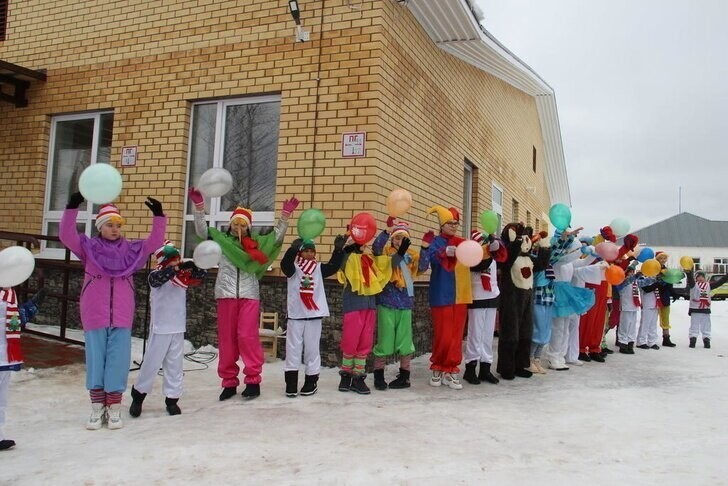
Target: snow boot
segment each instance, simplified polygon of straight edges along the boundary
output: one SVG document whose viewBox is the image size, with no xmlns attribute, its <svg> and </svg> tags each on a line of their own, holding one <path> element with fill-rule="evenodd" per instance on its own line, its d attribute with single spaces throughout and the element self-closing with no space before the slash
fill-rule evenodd
<svg viewBox="0 0 728 486">
<path fill-rule="evenodd" d="M 519 368 L 515 370 L 515 376 L 523 378 L 529 378 L 533 376 L 533 373 L 527 369 L 523 368 Z"/>
<path fill-rule="evenodd" d="M 225 387 L 222 391 L 219 396 L 219 400 L 222 401 L 226 400 L 237 394 L 237 387 Z"/>
<path fill-rule="evenodd" d="M 181 414 L 181 410 L 177 404 L 179 398 L 172 398 L 166 397 L 165 400 L 166 409 L 169 415 L 173 416 Z"/>
<path fill-rule="evenodd" d="M 298 394 L 298 370 L 289 370 L 284 373 L 286 387 L 285 392 L 286 396 L 290 398 L 295 398 Z"/>
<path fill-rule="evenodd" d="M 634 351 L 632 347 L 628 344 L 623 344 L 623 342 L 620 346 L 620 348 L 619 352 L 625 354 L 634 354 Z"/>
<path fill-rule="evenodd" d="M 704 348 L 709 349 L 711 348 L 711 343 L 710 338 L 703 338 L 704 346 Z"/>
<path fill-rule="evenodd" d="M 147 395 L 146 393 L 142 393 L 137 390 L 132 386 L 131 390 L 132 404 L 130 405 L 129 412 L 130 416 L 135 418 L 140 416 L 142 412 L 142 404 Z"/>
<path fill-rule="evenodd" d="M 370 389 L 368 387 L 365 382 L 366 376 L 365 374 L 363 375 L 356 375 L 352 377 L 351 382 L 350 390 L 360 394 L 367 395 L 371 393 Z"/>
<path fill-rule="evenodd" d="M 663 339 L 662 344 L 663 347 L 676 347 L 676 344 L 671 341 L 670 336 L 668 333 L 667 335 L 663 335 Z"/>
<path fill-rule="evenodd" d="M 581 352 L 583 353 L 579 353 L 578 358 L 578 360 L 586 362 L 588 362 L 592 361 L 592 360 L 591 356 L 587 353 Z"/>
<path fill-rule="evenodd" d="M 392 389 L 399 389 L 408 388 L 411 386 L 410 381 L 410 370 L 405 370 L 400 368 L 400 371 L 396 379 L 390 382 L 388 386 Z"/>
<path fill-rule="evenodd" d="M 246 400 L 251 400 L 260 396 L 260 384 L 246 384 L 246 387 L 240 395 Z"/>
<path fill-rule="evenodd" d="M 478 378 L 482 383 L 484 381 L 493 384 L 498 384 L 500 380 L 491 373 L 491 363 L 484 362 L 480 362 L 480 366 Z"/>
<path fill-rule="evenodd" d="M 102 403 L 92 403 L 92 412 L 88 420 L 86 425 L 86 429 L 91 430 L 97 430 L 101 428 L 104 422 L 106 415 L 106 406 Z"/>
<path fill-rule="evenodd" d="M 697 339 L 696 337 L 690 337 L 689 346 L 689 348 L 695 348 Z"/>
<path fill-rule="evenodd" d="M 528 368 L 525 369 L 533 374 L 535 374 L 539 373 L 537 366 L 535 364 L 535 358 L 530 358 L 530 364 Z"/>
<path fill-rule="evenodd" d="M 609 354 L 613 354 L 615 352 L 611 349 L 606 347 L 602 347 L 602 353 L 609 355 Z"/>
<path fill-rule="evenodd" d="M 649 349 L 658 350 L 660 349 L 660 346 L 656 344 L 655 344 L 649 347 L 651 348 Z"/>
<path fill-rule="evenodd" d="M 591 353 L 588 355 L 592 361 L 599 363 L 605 363 L 606 361 L 604 357 L 602 357 L 600 353 Z"/>
<path fill-rule="evenodd" d="M 343 370 L 339 372 L 341 379 L 338 390 L 342 392 L 346 392 L 351 389 L 352 381 L 352 377 L 351 373 Z"/>
<path fill-rule="evenodd" d="M 637 348 L 647 350 L 645 349 L 650 349 L 650 346 L 647 344 L 644 344 L 636 346 Z"/>
<path fill-rule="evenodd" d="M 314 375 L 305 375 L 305 381 L 303 386 L 300 391 L 301 396 L 309 396 L 315 394 L 317 391 L 317 384 L 319 376 L 318 374 Z"/>
<path fill-rule="evenodd" d="M 108 405 L 107 410 L 107 427 L 111 430 L 120 429 L 124 426 L 120 416 L 121 410 L 121 404 L 119 403 Z"/>
<path fill-rule="evenodd" d="M 480 384 L 480 381 L 476 373 L 476 367 L 478 363 L 476 360 L 466 363 L 465 370 L 463 375 L 463 379 L 467 382 L 471 384 L 476 385 Z"/>
<path fill-rule="evenodd" d="M 382 391 L 387 390 L 388 386 L 384 378 L 384 369 L 376 369 L 373 371 L 374 381 L 374 385 L 375 389 Z"/>
<path fill-rule="evenodd" d="M 0 450 L 6 450 L 14 447 L 16 444 L 14 440 L 6 439 L 2 440 L 0 440 Z"/>
</svg>

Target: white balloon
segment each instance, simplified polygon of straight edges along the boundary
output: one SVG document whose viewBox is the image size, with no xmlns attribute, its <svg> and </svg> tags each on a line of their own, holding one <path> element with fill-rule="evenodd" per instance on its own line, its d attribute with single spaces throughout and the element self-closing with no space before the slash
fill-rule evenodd
<svg viewBox="0 0 728 486">
<path fill-rule="evenodd" d="M 222 254 L 222 250 L 219 244 L 211 240 L 208 240 L 198 244 L 193 253 L 193 260 L 196 266 L 201 269 L 209 269 L 219 264 Z"/>
<path fill-rule="evenodd" d="M 118 197 L 122 189 L 122 177 L 118 170 L 109 164 L 103 163 L 97 163 L 88 167 L 82 172 L 78 182 L 79 190 L 86 200 L 96 204 L 103 204 L 110 203 Z"/>
<path fill-rule="evenodd" d="M 204 172 L 201 176 L 196 187 L 207 197 L 221 197 L 228 193 L 232 189 L 233 181 L 231 174 L 225 168 L 211 168 Z"/>
<path fill-rule="evenodd" d="M 20 284 L 29 278 L 34 269 L 35 263 L 35 259 L 32 253 L 27 249 L 21 246 L 13 246 L 0 251 L 0 287 L 12 287 Z"/>
</svg>

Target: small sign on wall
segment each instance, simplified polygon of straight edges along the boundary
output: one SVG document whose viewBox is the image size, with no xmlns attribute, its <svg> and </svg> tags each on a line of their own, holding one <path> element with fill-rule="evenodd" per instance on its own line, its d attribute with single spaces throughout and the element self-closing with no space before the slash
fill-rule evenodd
<svg viewBox="0 0 728 486">
<path fill-rule="evenodd" d="M 135 166 L 137 159 L 137 146 L 127 146 L 122 148 L 121 166 L 124 167 Z"/>
<path fill-rule="evenodd" d="M 365 150 L 366 132 L 351 132 L 349 133 L 344 133 L 342 139 L 342 157 L 346 158 L 365 157 Z"/>
</svg>

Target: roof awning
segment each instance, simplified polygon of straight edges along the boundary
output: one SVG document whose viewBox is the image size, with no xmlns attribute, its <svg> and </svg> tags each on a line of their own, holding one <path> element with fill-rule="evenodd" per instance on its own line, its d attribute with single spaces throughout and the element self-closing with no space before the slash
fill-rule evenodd
<svg viewBox="0 0 728 486">
<path fill-rule="evenodd" d="M 13 104 L 17 107 L 24 107 L 28 105 L 28 101 L 26 97 L 26 92 L 32 82 L 37 81 L 45 81 L 46 77 L 45 70 L 34 70 L 10 63 L 6 61 L 0 60 L 0 101 L 8 102 Z M 4 89 L 5 84 L 14 88 L 12 94 L 6 93 Z"/>
</svg>

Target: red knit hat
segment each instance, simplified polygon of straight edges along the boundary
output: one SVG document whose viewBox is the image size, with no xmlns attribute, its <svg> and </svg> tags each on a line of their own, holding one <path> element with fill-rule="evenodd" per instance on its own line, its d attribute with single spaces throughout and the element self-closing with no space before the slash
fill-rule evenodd
<svg viewBox="0 0 728 486">
<path fill-rule="evenodd" d="M 174 246 L 170 240 L 165 240 L 163 246 L 156 250 L 154 255 L 157 261 L 158 266 L 162 267 L 172 259 L 180 256 L 179 250 Z"/>
<path fill-rule="evenodd" d="M 252 213 L 249 209 L 238 206 L 233 212 L 230 219 L 230 223 L 239 218 L 244 220 L 249 228 L 252 224 Z"/>
<path fill-rule="evenodd" d="M 410 236 L 409 225 L 407 222 L 401 220 L 397 220 L 391 229 L 390 235 L 393 237 L 399 233 L 404 233 L 405 236 L 408 237 Z"/>
</svg>

